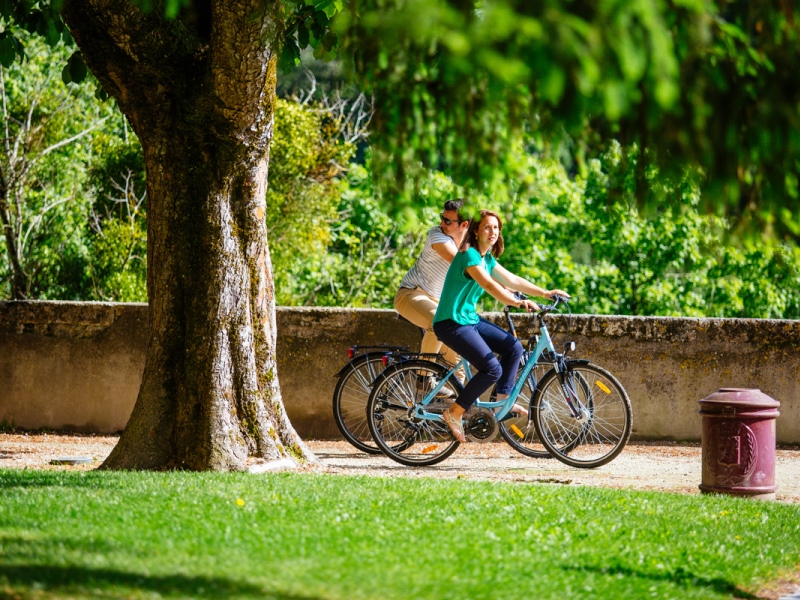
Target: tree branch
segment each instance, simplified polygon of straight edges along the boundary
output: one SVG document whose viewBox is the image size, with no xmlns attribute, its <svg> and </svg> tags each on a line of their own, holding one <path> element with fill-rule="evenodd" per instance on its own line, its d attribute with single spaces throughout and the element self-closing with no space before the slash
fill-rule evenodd
<svg viewBox="0 0 800 600">
<path fill-rule="evenodd" d="M 46 155 L 60 147 L 67 145 L 86 135 L 101 125 L 107 118 L 107 117 L 95 122 L 93 125 L 79 133 L 67 139 L 58 142 L 52 145 L 30 159 L 30 163 L 32 164 Z"/>
</svg>

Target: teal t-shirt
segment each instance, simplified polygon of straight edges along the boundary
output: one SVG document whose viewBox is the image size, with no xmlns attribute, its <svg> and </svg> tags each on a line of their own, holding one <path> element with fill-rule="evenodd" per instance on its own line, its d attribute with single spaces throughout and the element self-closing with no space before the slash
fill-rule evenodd
<svg viewBox="0 0 800 600">
<path fill-rule="evenodd" d="M 481 286 L 467 275 L 466 269 L 471 266 L 482 265 L 490 275 L 497 262 L 489 251 L 483 258 L 475 248 L 469 248 L 464 252 L 458 252 L 454 258 L 447 272 L 438 307 L 433 320 L 434 323 L 449 319 L 463 325 L 475 324 L 479 322 L 479 317 L 475 309 L 478 300 L 484 291 Z"/>
</svg>

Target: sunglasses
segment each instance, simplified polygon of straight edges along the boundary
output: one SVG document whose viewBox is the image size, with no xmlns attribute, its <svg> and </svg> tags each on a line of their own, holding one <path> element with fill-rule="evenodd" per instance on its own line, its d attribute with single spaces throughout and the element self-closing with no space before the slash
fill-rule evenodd
<svg viewBox="0 0 800 600">
<path fill-rule="evenodd" d="M 443 223 L 447 226 L 448 226 L 454 223 L 463 223 L 464 221 L 460 219 L 455 219 L 455 220 L 444 217 L 443 214 L 440 214 L 440 218 Z"/>
</svg>

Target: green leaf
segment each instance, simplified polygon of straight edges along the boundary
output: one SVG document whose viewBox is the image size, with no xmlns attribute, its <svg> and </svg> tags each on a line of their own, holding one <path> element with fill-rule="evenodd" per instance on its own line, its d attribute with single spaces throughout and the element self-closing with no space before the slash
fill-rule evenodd
<svg viewBox="0 0 800 600">
<path fill-rule="evenodd" d="M 321 10 L 317 10 L 314 14 L 314 18 L 317 23 L 322 27 L 326 27 L 330 24 L 330 19 L 325 12 Z"/>
<path fill-rule="evenodd" d="M 329 51 L 334 48 L 338 40 L 338 38 L 336 34 L 330 31 L 329 31 L 323 36 L 322 43 L 326 51 Z"/>
<path fill-rule="evenodd" d="M 297 36 L 300 49 L 308 47 L 309 42 L 309 31 L 304 22 L 301 21 L 298 26 L 297 31 Z"/>
<path fill-rule="evenodd" d="M 64 84 L 68 84 L 72 82 L 70 71 L 70 66 L 68 62 L 63 68 L 61 74 L 61 78 Z"/>
<path fill-rule="evenodd" d="M 56 24 L 58 21 L 47 19 L 44 25 L 44 31 L 43 36 L 46 42 L 49 46 L 53 47 L 58 44 L 61 39 L 61 32 L 58 28 Z"/>
<path fill-rule="evenodd" d="M 19 42 L 9 31 L 0 32 L 0 63 L 4 67 L 8 68 L 15 61 L 17 54 L 22 47 Z"/>
<path fill-rule="evenodd" d="M 68 64 L 70 80 L 75 83 L 81 83 L 86 78 L 88 71 L 82 56 L 78 50 L 68 59 Z"/>
<path fill-rule="evenodd" d="M 108 94 L 100 84 L 98 83 L 95 89 L 94 97 L 103 102 L 109 98 Z"/>
<path fill-rule="evenodd" d="M 342 10 L 343 4 L 341 0 L 336 0 L 334 1 L 329 1 L 325 2 L 321 5 L 318 5 L 318 8 L 321 8 L 329 18 L 333 18 L 336 14 Z"/>
<path fill-rule="evenodd" d="M 299 55 L 299 51 L 293 40 L 287 40 L 285 43 L 279 59 L 278 65 L 282 72 L 287 73 L 291 72 L 297 64 L 296 62 L 295 53 Z"/>
<path fill-rule="evenodd" d="M 324 35 L 326 31 L 325 27 L 321 25 L 315 20 L 310 23 L 310 30 L 314 37 L 317 42 L 321 41 L 321 40 Z M 316 46 L 317 44 L 313 44 Z"/>
</svg>

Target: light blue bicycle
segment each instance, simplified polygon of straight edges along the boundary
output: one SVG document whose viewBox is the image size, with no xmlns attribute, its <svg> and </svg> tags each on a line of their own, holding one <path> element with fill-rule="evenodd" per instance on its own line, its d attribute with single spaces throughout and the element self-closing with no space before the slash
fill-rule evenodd
<svg viewBox="0 0 800 600">
<path fill-rule="evenodd" d="M 575 348 L 574 342 L 568 342 L 564 354 L 556 352 L 546 325 L 547 315 L 567 299 L 556 296 L 552 305 L 542 306 L 536 315 L 540 333 L 530 338 L 512 393 L 504 400 L 478 401 L 464 416 L 464 431 L 468 440 L 474 442 L 490 442 L 499 434 L 517 451 L 530 456 L 541 456 L 546 452 L 568 465 L 583 468 L 594 468 L 612 461 L 626 446 L 632 427 L 632 410 L 627 393 L 614 376 L 587 360 L 570 359 L 566 354 Z M 413 357 L 388 366 L 375 380 L 367 405 L 368 426 L 377 446 L 392 459 L 407 466 L 434 465 L 448 458 L 460 446 L 440 416 L 450 403 L 436 399 L 445 386 L 457 396 L 463 385 L 454 375 L 461 366 L 470 378 L 469 365 L 463 358 L 451 369 L 429 360 Z M 519 416 L 510 411 L 516 403 L 528 409 L 528 415 Z M 544 365 L 552 367 L 537 380 L 534 370 Z M 429 389 L 432 375 L 436 385 Z"/>
</svg>

